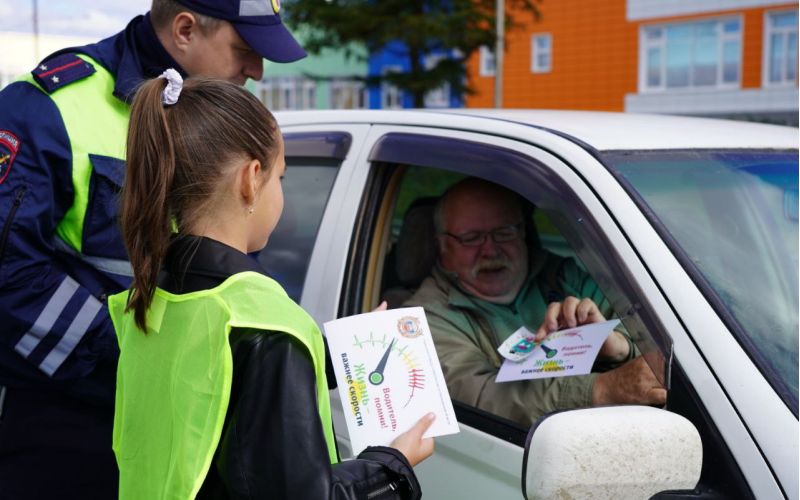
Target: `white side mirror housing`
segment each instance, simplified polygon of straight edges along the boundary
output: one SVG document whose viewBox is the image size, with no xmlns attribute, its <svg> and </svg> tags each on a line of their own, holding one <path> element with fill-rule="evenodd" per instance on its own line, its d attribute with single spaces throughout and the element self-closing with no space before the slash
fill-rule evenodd
<svg viewBox="0 0 800 500">
<path fill-rule="evenodd" d="M 702 463 L 702 445 L 699 434 L 691 422 L 679 415 L 667 411 L 645 406 L 611 406 L 575 410 L 557 413 L 542 418 L 532 427 L 528 436 L 523 463 L 522 485 L 523 493 L 527 499 L 586 498 L 599 499 L 648 498 L 664 490 L 684 490 L 694 488 L 699 480 Z"/>
</svg>

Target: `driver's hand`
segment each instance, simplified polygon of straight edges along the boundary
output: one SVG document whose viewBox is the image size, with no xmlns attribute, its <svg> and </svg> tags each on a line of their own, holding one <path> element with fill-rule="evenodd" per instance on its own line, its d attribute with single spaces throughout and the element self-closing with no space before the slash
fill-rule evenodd
<svg viewBox="0 0 800 500">
<path fill-rule="evenodd" d="M 596 304 L 591 299 L 587 298 L 579 299 L 573 296 L 569 296 L 562 302 L 554 302 L 548 305 L 543 322 L 536 333 L 536 341 L 541 342 L 549 333 L 562 329 L 571 328 L 585 324 L 602 322 L 606 320 Z"/>
</svg>

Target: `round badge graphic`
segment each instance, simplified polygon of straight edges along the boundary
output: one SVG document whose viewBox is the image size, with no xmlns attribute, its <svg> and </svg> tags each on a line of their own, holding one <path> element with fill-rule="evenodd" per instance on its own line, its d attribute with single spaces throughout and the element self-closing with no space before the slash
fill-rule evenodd
<svg viewBox="0 0 800 500">
<path fill-rule="evenodd" d="M 13 134 L 9 131 L 5 130 L 0 130 L 0 184 L 3 183 L 9 174 L 12 165 L 18 152 L 20 144 L 20 140 Z"/>
<path fill-rule="evenodd" d="M 418 318 L 411 316 L 404 316 L 399 319 L 397 325 L 398 331 L 403 337 L 410 338 L 414 338 L 420 336 L 422 333 L 419 322 Z"/>
<path fill-rule="evenodd" d="M 281 3 L 280 0 L 273 0 L 271 1 L 273 9 L 276 14 L 280 12 L 281 7 Z"/>
</svg>

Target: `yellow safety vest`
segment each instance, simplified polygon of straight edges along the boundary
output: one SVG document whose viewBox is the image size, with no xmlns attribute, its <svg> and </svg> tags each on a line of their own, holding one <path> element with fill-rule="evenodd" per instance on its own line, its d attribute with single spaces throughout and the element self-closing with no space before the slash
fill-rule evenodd
<svg viewBox="0 0 800 500">
<path fill-rule="evenodd" d="M 325 367 L 324 345 L 320 331 L 311 317 L 287 296 L 282 287 L 272 279 L 254 272 L 245 272 L 234 275 L 213 289 L 178 295 L 156 289 L 152 304 L 147 314 L 147 335 L 135 325 L 132 311 L 124 313 L 128 291 L 109 297 L 108 308 L 118 336 L 120 351 L 117 379 L 113 445 L 120 471 L 120 499 L 193 499 L 203 483 L 220 440 L 230 395 L 233 366 L 228 336 L 232 328 L 250 328 L 288 333 L 306 346 L 311 356 L 315 372 L 318 406 L 331 464 L 337 461 Z"/>
<path fill-rule="evenodd" d="M 90 185 L 93 169 L 90 155 L 101 155 L 124 162 L 130 111 L 128 104 L 113 96 L 115 77 L 100 64 L 86 54 L 75 54 L 95 67 L 96 72 L 89 77 L 70 84 L 49 95 L 59 111 L 69 138 L 72 157 L 72 180 L 74 192 L 73 204 L 59 223 L 56 229 L 58 236 L 67 244 L 78 253 L 83 253 L 83 233 L 87 209 L 90 203 Z M 46 93 L 29 73 L 20 78 Z M 115 172 L 121 178 L 124 172 Z M 124 165 L 120 163 L 119 168 L 124 170 Z"/>
</svg>

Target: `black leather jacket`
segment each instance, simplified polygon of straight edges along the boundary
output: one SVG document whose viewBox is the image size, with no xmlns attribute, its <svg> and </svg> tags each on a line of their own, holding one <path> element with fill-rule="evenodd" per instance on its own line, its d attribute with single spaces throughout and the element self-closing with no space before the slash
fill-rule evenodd
<svg viewBox="0 0 800 500">
<path fill-rule="evenodd" d="M 309 353 L 302 344 L 287 334 L 247 329 L 235 329 L 230 336 L 233 359 L 233 377 L 230 401 L 222 434 L 212 466 L 197 499 L 390 499 L 417 499 L 422 496 L 412 468 L 400 451 L 387 447 L 369 447 L 353 460 L 330 464 L 317 406 L 314 369 Z M 186 293 L 215 287 L 234 274 L 245 271 L 264 272 L 254 259 L 217 241 L 196 237 L 184 237 L 172 243 L 164 270 L 159 278 L 159 287 L 173 293 Z"/>
</svg>

